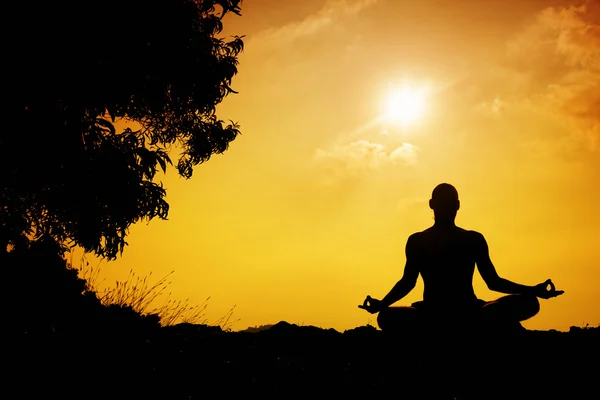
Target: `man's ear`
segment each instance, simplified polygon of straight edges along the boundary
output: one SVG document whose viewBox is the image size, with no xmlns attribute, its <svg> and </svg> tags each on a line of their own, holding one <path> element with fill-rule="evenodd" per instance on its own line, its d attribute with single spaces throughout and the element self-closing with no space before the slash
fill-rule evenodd
<svg viewBox="0 0 600 400">
<path fill-rule="evenodd" d="M 457 212 L 460 208 L 460 200 L 457 200 Z"/>
<path fill-rule="evenodd" d="M 430 209 L 434 209 L 433 204 L 433 202 L 431 198 L 429 201 L 429 205 Z"/>
</svg>

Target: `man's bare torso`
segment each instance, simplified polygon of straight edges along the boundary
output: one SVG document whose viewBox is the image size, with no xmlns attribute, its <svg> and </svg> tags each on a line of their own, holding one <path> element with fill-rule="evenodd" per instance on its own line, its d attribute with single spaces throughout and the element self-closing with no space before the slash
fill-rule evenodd
<svg viewBox="0 0 600 400">
<path fill-rule="evenodd" d="M 408 250 L 408 254 L 417 265 L 424 282 L 424 288 L 423 299 L 425 304 L 437 308 L 454 308 L 463 306 L 468 307 L 477 303 L 477 299 L 473 290 L 472 281 L 479 247 L 478 243 L 479 233 L 456 227 L 432 227 L 424 231 L 412 235 Z"/>
</svg>

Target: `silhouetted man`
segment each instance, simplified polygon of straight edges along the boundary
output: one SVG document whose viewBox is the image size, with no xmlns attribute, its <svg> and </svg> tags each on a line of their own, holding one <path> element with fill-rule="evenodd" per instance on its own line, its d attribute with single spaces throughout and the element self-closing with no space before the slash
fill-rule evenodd
<svg viewBox="0 0 600 400">
<path fill-rule="evenodd" d="M 540 308 L 538 297 L 546 299 L 561 295 L 564 291 L 557 291 L 550 279 L 535 286 L 521 285 L 500 277 L 490 259 L 487 244 L 483 235 L 477 232 L 463 229 L 455 225 L 455 218 L 460 206 L 457 190 L 451 184 L 443 183 L 434 188 L 429 204 L 434 213 L 435 222 L 433 226 L 421 232 L 414 233 L 408 238 L 406 246 L 406 263 L 403 276 L 383 299 L 379 300 L 368 296 L 360 307 L 371 313 L 379 313 L 377 320 L 379 327 L 385 331 L 408 331 L 419 327 L 428 322 L 438 323 L 445 322 L 470 322 L 479 321 L 493 324 L 498 327 L 514 325 L 537 314 Z M 490 290 L 509 294 L 494 301 L 487 302 L 477 298 L 473 290 L 472 281 L 475 265 Z M 390 307 L 403 298 L 415 287 L 419 273 L 422 277 L 424 282 L 423 300 L 404 307 Z"/>
</svg>

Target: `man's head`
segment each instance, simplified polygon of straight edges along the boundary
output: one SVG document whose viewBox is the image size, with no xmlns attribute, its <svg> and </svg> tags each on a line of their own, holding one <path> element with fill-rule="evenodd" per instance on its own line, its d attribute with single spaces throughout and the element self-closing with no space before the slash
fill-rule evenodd
<svg viewBox="0 0 600 400">
<path fill-rule="evenodd" d="M 430 208 L 434 210 L 434 216 L 436 220 L 449 220 L 453 221 L 456 216 L 456 214 L 460 207 L 460 202 L 458 197 L 458 193 L 455 187 L 447 183 L 441 183 L 434 188 L 431 199 L 429 201 Z"/>
</svg>

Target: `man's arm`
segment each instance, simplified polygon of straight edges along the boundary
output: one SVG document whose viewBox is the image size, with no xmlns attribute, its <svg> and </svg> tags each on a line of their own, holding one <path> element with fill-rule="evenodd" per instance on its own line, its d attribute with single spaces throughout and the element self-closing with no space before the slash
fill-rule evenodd
<svg viewBox="0 0 600 400">
<path fill-rule="evenodd" d="M 418 240 L 415 233 L 408 238 L 405 251 L 406 255 L 406 262 L 402 278 L 398 281 L 390 291 L 381 301 L 381 308 L 385 308 L 405 297 L 415 286 L 419 275 L 418 258 L 418 250 L 417 252 Z"/>
<path fill-rule="evenodd" d="M 500 277 L 497 272 L 490 258 L 488 246 L 486 241 L 482 234 L 474 232 L 475 237 L 476 255 L 476 261 L 477 267 L 481 276 L 490 290 L 508 294 L 536 294 L 536 287 L 519 284 Z"/>
</svg>

